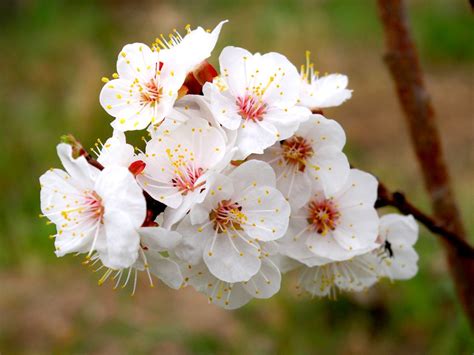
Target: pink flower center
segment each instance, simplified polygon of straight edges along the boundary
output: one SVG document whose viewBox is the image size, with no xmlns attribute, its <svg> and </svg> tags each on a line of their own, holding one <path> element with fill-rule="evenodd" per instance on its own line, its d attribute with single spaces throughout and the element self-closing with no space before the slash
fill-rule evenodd
<svg viewBox="0 0 474 355">
<path fill-rule="evenodd" d="M 260 99 L 253 96 L 248 95 L 244 97 L 238 97 L 236 103 L 239 110 L 239 114 L 244 120 L 261 121 L 266 113 L 267 109 L 267 105 Z"/>
<path fill-rule="evenodd" d="M 235 230 L 242 230 L 241 224 L 245 222 L 247 218 L 246 218 L 245 214 L 241 212 L 242 208 L 239 204 L 230 200 L 223 200 L 219 202 L 217 207 L 211 211 L 209 215 L 209 219 L 214 223 L 214 229 L 219 233 L 227 232 L 227 227 Z"/>
<path fill-rule="evenodd" d="M 141 87 L 140 100 L 142 104 L 152 104 L 159 103 L 163 93 L 163 88 L 159 87 L 155 79 L 153 77 L 148 83 L 143 86 L 145 87 Z"/>
<path fill-rule="evenodd" d="M 335 230 L 338 221 L 340 217 L 340 214 L 336 207 L 334 203 L 331 199 L 326 199 L 318 201 L 314 200 L 308 204 L 309 212 L 307 221 L 314 229 L 318 233 L 324 235 L 330 230 Z"/>
<path fill-rule="evenodd" d="M 314 153 L 312 147 L 306 139 L 300 136 L 294 136 L 286 140 L 281 143 L 282 153 L 283 157 L 288 164 L 297 166 L 299 171 L 304 172 L 306 165 L 308 157 L 309 159 Z"/>
<path fill-rule="evenodd" d="M 204 172 L 204 168 L 196 168 L 193 166 L 189 166 L 184 169 L 179 171 L 176 175 L 172 180 L 173 186 L 178 188 L 179 191 L 185 196 L 188 192 L 192 192 L 204 184 L 203 182 L 196 184 L 196 181 L 202 176 Z"/>
<path fill-rule="evenodd" d="M 85 199 L 85 205 L 87 210 L 92 216 L 94 218 L 98 220 L 103 224 L 104 208 L 102 201 L 102 198 L 94 191 L 91 192 L 88 192 Z"/>
</svg>

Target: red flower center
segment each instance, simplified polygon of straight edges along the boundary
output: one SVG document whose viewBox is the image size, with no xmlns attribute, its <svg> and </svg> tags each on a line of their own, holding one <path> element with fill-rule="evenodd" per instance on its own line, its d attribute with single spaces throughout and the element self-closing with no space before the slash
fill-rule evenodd
<svg viewBox="0 0 474 355">
<path fill-rule="evenodd" d="M 314 153 L 312 147 L 308 141 L 304 138 L 300 136 L 294 136 L 282 142 L 281 145 L 283 152 L 283 156 L 286 162 L 292 165 L 296 165 L 299 171 L 304 172 L 306 165 L 308 157 L 309 159 Z"/>
<path fill-rule="evenodd" d="M 324 235 L 330 230 L 335 230 L 338 221 L 340 217 L 340 214 L 336 207 L 334 203 L 331 199 L 323 199 L 325 200 L 315 201 L 317 200 L 312 201 L 308 204 L 309 212 L 307 221 L 314 229 L 318 233 Z"/>
<path fill-rule="evenodd" d="M 228 227 L 235 230 L 242 230 L 241 224 L 245 222 L 246 218 L 245 214 L 241 212 L 243 208 L 237 203 L 233 202 L 230 200 L 223 200 L 219 202 L 217 207 L 210 212 L 209 216 L 210 220 L 214 223 L 214 229 L 219 233 L 226 232 Z"/>
</svg>

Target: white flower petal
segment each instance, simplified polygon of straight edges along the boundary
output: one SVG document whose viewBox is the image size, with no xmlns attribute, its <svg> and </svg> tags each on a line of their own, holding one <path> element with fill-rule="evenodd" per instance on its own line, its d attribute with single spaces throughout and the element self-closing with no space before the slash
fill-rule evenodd
<svg viewBox="0 0 474 355">
<path fill-rule="evenodd" d="M 373 207 L 377 197 L 377 193 L 378 181 L 371 175 L 365 172 L 355 169 L 351 169 L 345 185 L 340 191 L 334 194 L 334 198 L 338 201 L 338 207 L 341 209 L 357 206 Z"/>
<path fill-rule="evenodd" d="M 323 115 L 317 114 L 312 114 L 308 120 L 300 125 L 297 134 L 310 140 L 313 147 L 316 151 L 321 147 L 330 145 L 336 147 L 341 151 L 346 142 L 346 136 L 344 131 L 340 124 L 333 120 L 325 118 Z"/>
<path fill-rule="evenodd" d="M 174 252 L 178 258 L 189 264 L 195 265 L 201 261 L 203 257 L 204 249 L 206 243 L 208 239 L 211 239 L 215 232 L 210 224 L 206 226 L 196 225 L 192 225 L 189 216 L 186 216 L 178 225 L 176 230 L 183 236 L 182 242 L 175 248 Z"/>
<path fill-rule="evenodd" d="M 127 79 L 132 81 L 136 79 L 151 78 L 158 69 L 158 54 L 152 51 L 146 44 L 140 43 L 126 44 L 118 55 L 117 66 L 117 71 L 120 77 Z"/>
<path fill-rule="evenodd" d="M 105 266 L 114 269 L 118 269 L 127 268 L 133 265 L 138 258 L 138 254 L 140 239 L 137 229 L 137 227 L 129 216 L 126 211 L 116 209 L 112 208 L 108 208 L 104 214 L 104 219 L 106 238 L 105 249 L 98 247 L 98 252 L 102 262 Z"/>
<path fill-rule="evenodd" d="M 380 217 L 380 233 L 382 237 L 383 237 L 391 243 L 395 243 L 397 244 L 411 246 L 415 244 L 418 238 L 418 226 L 415 220 L 411 215 L 407 216 L 403 216 L 398 214 L 388 214 Z"/>
<path fill-rule="evenodd" d="M 241 126 L 238 133 L 236 144 L 239 149 L 235 156 L 235 159 L 244 159 L 251 154 L 259 154 L 263 153 L 264 149 L 270 146 L 278 140 L 279 134 L 275 126 L 264 121 L 260 121 L 255 122 L 251 120 L 246 120 Z"/>
<path fill-rule="evenodd" d="M 174 261 L 169 258 L 166 258 L 156 253 L 147 253 L 147 260 L 150 272 L 164 282 L 168 287 L 175 289 L 179 289 L 183 282 L 183 277 L 180 270 L 179 265 Z"/>
<path fill-rule="evenodd" d="M 311 159 L 307 167 L 308 169 L 308 173 L 312 175 L 314 179 L 328 195 L 332 194 L 340 190 L 344 185 L 347 182 L 350 171 L 350 166 L 346 155 L 334 146 L 325 146 L 316 151 L 315 157 Z"/>
<path fill-rule="evenodd" d="M 243 288 L 242 283 L 236 283 L 234 284 L 221 281 L 212 275 L 208 270 L 204 263 L 189 270 L 186 267 L 185 271 L 187 275 L 188 281 L 195 289 L 207 295 L 209 302 L 230 310 L 240 308 L 251 300 L 252 296 Z"/>
<path fill-rule="evenodd" d="M 249 281 L 241 283 L 246 290 L 249 294 L 256 298 L 270 298 L 279 291 L 281 282 L 281 274 L 279 269 L 272 261 L 268 259 L 264 259 L 260 269 L 256 275 L 252 277 Z"/>
<path fill-rule="evenodd" d="M 347 76 L 339 74 L 330 74 L 313 80 L 311 85 L 304 81 L 302 87 L 300 101 L 301 99 L 301 104 L 309 108 L 322 108 L 338 106 L 342 104 L 345 101 L 351 98 L 352 94 L 352 90 L 346 89 L 348 82 Z"/>
<path fill-rule="evenodd" d="M 379 225 L 379 220 L 377 212 L 374 208 L 362 206 L 360 207 L 356 206 L 347 210 L 343 209 L 340 210 L 341 215 L 336 228 L 333 232 L 333 236 L 340 245 L 343 248 L 354 252 L 370 248 L 374 245 L 378 235 Z"/>
<path fill-rule="evenodd" d="M 288 226 L 290 211 L 290 206 L 279 191 L 273 188 L 264 186 L 258 187 L 245 190 L 244 194 L 239 203 L 241 204 L 243 213 L 247 216 L 247 220 L 243 228 L 249 236 L 257 240 L 268 241 L 279 239 L 286 233 Z"/>
<path fill-rule="evenodd" d="M 284 255 L 278 254 L 271 256 L 270 259 L 280 271 L 283 274 L 293 270 L 302 265 L 294 259 L 291 258 Z"/>
<path fill-rule="evenodd" d="M 113 136 L 107 140 L 100 151 L 97 161 L 104 166 L 109 166 L 116 165 L 126 167 L 128 168 L 134 157 L 134 147 L 131 145 L 126 143 L 124 133 L 120 131 L 115 130 Z"/>
<path fill-rule="evenodd" d="M 242 117 L 238 114 L 238 108 L 235 102 L 235 98 L 228 92 L 221 92 L 219 88 L 214 84 L 210 83 L 206 83 L 203 87 L 203 92 L 205 96 L 210 102 L 213 113 L 217 121 L 221 124 L 226 128 L 230 130 L 234 130 L 238 129 L 242 121 Z"/>
<path fill-rule="evenodd" d="M 146 202 L 142 191 L 136 182 L 134 176 L 129 172 L 127 168 L 116 166 L 112 166 L 104 169 L 99 176 L 95 184 L 95 190 L 102 200 L 106 214 L 108 209 L 114 209 L 126 212 L 127 218 L 134 228 L 139 228 L 145 219 L 146 215 Z"/>
<path fill-rule="evenodd" d="M 252 61 L 253 55 L 245 49 L 237 47 L 227 46 L 222 51 L 219 58 L 221 73 L 224 77 L 233 96 L 243 96 L 246 92 L 247 83 L 245 73 L 250 73 L 254 68 Z"/>
<path fill-rule="evenodd" d="M 253 59 L 256 61 L 256 68 L 259 71 L 256 75 L 255 82 L 260 84 L 263 87 L 268 84 L 269 78 L 271 81 L 263 96 L 264 101 L 274 106 L 284 108 L 288 106 L 294 106 L 297 101 L 301 84 L 300 81 L 299 75 L 296 68 L 286 57 L 278 53 L 272 52 Z"/>
<path fill-rule="evenodd" d="M 232 171 L 229 176 L 232 180 L 235 192 L 241 192 L 249 187 L 259 187 L 263 186 L 274 187 L 276 186 L 276 179 L 274 171 L 268 163 L 256 160 L 251 160 L 241 164 Z"/>
<path fill-rule="evenodd" d="M 232 283 L 237 282 L 246 281 L 256 274 L 260 268 L 261 264 L 257 247 L 244 238 L 238 236 L 239 231 L 229 232 L 229 234 L 225 233 L 215 233 L 214 237 L 207 240 L 204 250 L 204 260 L 209 269 L 212 274 L 221 280 Z"/>
<path fill-rule="evenodd" d="M 159 51 L 159 57 L 161 61 L 168 62 L 175 61 L 187 71 L 190 71 L 204 60 L 209 57 L 216 44 L 222 27 L 227 21 L 227 20 L 220 22 L 214 29 L 212 32 L 208 32 L 201 27 L 196 28 L 185 35 L 181 41 L 173 46 L 169 49 L 163 49 Z"/>
<path fill-rule="evenodd" d="M 174 231 L 167 230 L 163 228 L 159 227 L 141 227 L 139 230 L 141 240 L 141 244 L 149 250 L 160 251 L 168 251 L 173 249 L 182 241 L 182 236 L 178 232 Z"/>
<path fill-rule="evenodd" d="M 90 165 L 83 156 L 79 156 L 78 158 L 74 159 L 72 155 L 72 147 L 68 144 L 62 143 L 57 145 L 57 153 L 65 169 L 68 173 L 74 180 L 74 184 L 75 184 L 84 188 L 90 188 L 93 186 L 93 182 L 97 177 L 99 173 L 98 169 Z"/>
</svg>

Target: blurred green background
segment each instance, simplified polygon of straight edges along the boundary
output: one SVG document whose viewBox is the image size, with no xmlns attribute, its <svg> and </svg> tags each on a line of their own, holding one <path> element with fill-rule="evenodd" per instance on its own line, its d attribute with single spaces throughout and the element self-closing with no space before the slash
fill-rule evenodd
<svg viewBox="0 0 474 355">
<path fill-rule="evenodd" d="M 178 354 L 236 353 L 261 354 L 335 354 L 473 354 L 474 340 L 456 298 L 440 245 L 436 238 L 422 229 L 417 248 L 420 254 L 420 272 L 413 280 L 392 284 L 385 282 L 361 295 L 340 295 L 337 301 L 295 297 L 293 277 L 286 277 L 281 294 L 269 300 L 258 300 L 237 311 L 224 311 L 208 304 L 205 298 L 190 288 L 177 292 L 161 287 L 151 290 L 144 281 L 133 298 L 126 292 L 112 291 L 112 283 L 97 287 L 97 276 L 81 264 L 82 259 L 75 257 L 56 258 L 53 253 L 53 241 L 47 238 L 54 229 L 39 219 L 39 176 L 50 167 L 60 165 L 54 151 L 60 135 L 72 132 L 89 148 L 98 136 L 103 140 L 110 135 L 110 117 L 101 109 L 98 100 L 102 76 L 110 76 L 115 70 L 116 55 L 124 44 L 136 41 L 151 43 L 158 34 L 184 28 L 187 23 L 212 28 L 222 19 L 228 19 L 211 62 L 217 64 L 218 53 L 226 45 L 242 46 L 252 51 L 277 51 L 287 55 L 298 67 L 304 60 L 304 50 L 312 50 L 316 68 L 323 72 L 340 72 L 348 74 L 354 98 L 341 107 L 325 112 L 345 127 L 348 138 L 346 151 L 354 165 L 374 173 L 392 187 L 403 190 L 425 209 L 429 208 L 391 81 L 381 59 L 383 52 L 383 40 L 374 1 L 363 0 L 233 1 L 119 1 L 1 0 L 0 5 L 0 118 L 0 192 L 0 354 L 82 353 L 105 354 L 135 353 Z M 467 0 L 411 0 L 410 5 L 412 28 L 418 44 L 429 90 L 433 98 L 457 194 L 470 235 L 474 233 L 474 145 L 473 94 L 474 45 L 473 18 Z"/>
</svg>

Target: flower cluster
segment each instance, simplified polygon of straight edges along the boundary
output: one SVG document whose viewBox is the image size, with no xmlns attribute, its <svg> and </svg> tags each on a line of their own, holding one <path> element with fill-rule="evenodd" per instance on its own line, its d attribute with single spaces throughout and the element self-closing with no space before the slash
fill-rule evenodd
<svg viewBox="0 0 474 355">
<path fill-rule="evenodd" d="M 212 31 L 187 27 L 184 37 L 176 31 L 167 38 L 161 36 L 150 46 L 140 43 L 127 44 L 119 53 L 113 80 L 105 79 L 99 102 L 112 118 L 113 135 L 104 144 L 98 143 L 94 159 L 70 136 L 56 147 L 64 169 L 51 169 L 40 177 L 42 214 L 56 225 L 55 244 L 57 257 L 72 253 L 85 255 L 85 263 L 103 271 L 99 284 L 111 278 L 116 288 L 132 284 L 135 293 L 139 271 L 143 271 L 152 287 L 156 277 L 175 290 L 189 285 L 208 296 L 209 301 L 228 309 L 238 308 L 253 298 L 269 298 L 280 290 L 281 273 L 296 269 L 299 274 L 297 288 L 313 295 L 332 296 L 339 290 L 358 291 L 366 289 L 382 278 L 407 279 L 416 275 L 418 257 L 413 248 L 419 231 L 413 217 L 390 214 L 379 217 L 375 205 L 378 182 L 371 174 L 351 168 L 343 150 L 347 136 L 339 123 L 323 116 L 321 109 L 339 105 L 351 97 L 347 77 L 340 74 L 319 76 L 308 57 L 300 72 L 285 56 L 277 53 L 255 54 L 239 47 L 225 47 L 219 57 L 219 71 L 207 62 L 223 26 L 224 20 Z M 145 147 L 136 148 L 126 142 L 126 131 L 148 129 L 149 138 Z"/>
</svg>

